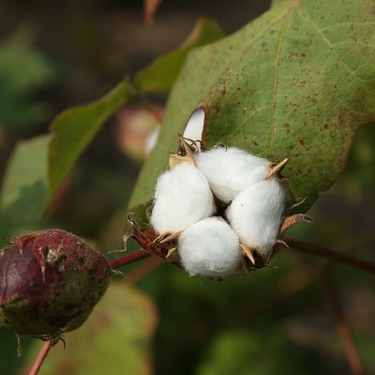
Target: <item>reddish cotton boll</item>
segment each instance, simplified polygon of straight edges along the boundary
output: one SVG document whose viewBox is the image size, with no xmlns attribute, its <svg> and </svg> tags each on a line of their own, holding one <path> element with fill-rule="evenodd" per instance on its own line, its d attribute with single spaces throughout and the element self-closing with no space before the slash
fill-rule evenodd
<svg viewBox="0 0 375 375">
<path fill-rule="evenodd" d="M 182 232 L 178 240 L 178 251 L 183 268 L 192 276 L 197 275 L 214 278 L 224 278 L 239 273 L 241 266 L 241 254 L 238 237 L 228 224 L 221 217 L 209 217 L 198 222 L 188 228 Z"/>
<path fill-rule="evenodd" d="M 267 180 L 260 181 L 254 184 L 249 188 L 240 193 L 232 202 L 226 211 L 226 216 L 231 226 L 240 238 L 241 242 L 251 248 L 255 247 L 262 251 L 265 255 L 269 255 L 277 239 L 283 213 L 285 206 L 285 193 L 283 188 L 277 179 L 272 178 Z"/>
<path fill-rule="evenodd" d="M 259 181 L 265 179 L 268 173 L 268 167 L 270 163 L 268 160 L 255 156 L 237 148 L 231 147 L 218 147 L 196 154 L 196 160 L 197 168 L 205 175 L 213 192 L 218 198 L 224 202 L 229 203 L 242 191 Z"/>
<path fill-rule="evenodd" d="M 162 174 L 158 179 L 154 199 L 154 204 L 150 220 L 153 227 L 158 233 L 175 232 L 181 231 L 200 220 L 213 214 L 216 210 L 213 195 L 206 179 L 200 171 L 189 161 L 185 161 L 178 164 L 172 169 Z"/>
<path fill-rule="evenodd" d="M 0 327 L 4 326 L 18 335 L 26 335 L 47 340 L 56 340 L 64 333 L 77 328 L 84 323 L 105 292 L 108 285 L 112 271 L 110 265 L 104 256 L 87 245 L 83 240 L 76 236 L 58 229 L 49 229 L 21 235 L 12 239 L 10 247 L 0 252 Z"/>
</svg>

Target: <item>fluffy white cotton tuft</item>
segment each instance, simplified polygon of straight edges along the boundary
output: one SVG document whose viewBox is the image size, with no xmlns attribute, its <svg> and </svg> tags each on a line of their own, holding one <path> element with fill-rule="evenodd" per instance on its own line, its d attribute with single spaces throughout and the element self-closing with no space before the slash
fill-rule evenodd
<svg viewBox="0 0 375 375">
<path fill-rule="evenodd" d="M 285 205 L 285 193 L 283 188 L 277 179 L 271 177 L 271 179 L 260 181 L 254 184 L 249 188 L 240 193 L 232 202 L 226 211 L 226 216 L 230 224 L 243 243 L 248 246 L 261 248 L 268 255 L 277 239 L 282 216 Z"/>
<path fill-rule="evenodd" d="M 202 135 L 204 127 L 205 113 L 203 109 L 201 108 L 197 108 L 199 109 L 194 110 L 186 125 L 183 133 L 183 137 L 187 139 L 189 139 L 195 141 L 201 141 L 202 139 Z M 197 142 L 197 146 L 200 147 L 200 143 L 198 142 Z"/>
<path fill-rule="evenodd" d="M 209 217 L 198 222 L 183 231 L 178 240 L 178 251 L 183 268 L 188 272 L 190 276 L 198 275 L 216 278 L 223 278 L 238 273 L 241 266 L 239 242 L 238 237 L 226 222 L 222 218 L 216 217 Z"/>
<path fill-rule="evenodd" d="M 162 174 L 158 179 L 154 199 L 154 205 L 151 216 L 151 224 L 158 233 L 173 232 L 181 231 L 200 220 L 213 214 L 216 209 L 212 193 L 205 177 L 194 165 L 189 162 L 182 162 L 170 170 Z"/>
<path fill-rule="evenodd" d="M 196 155 L 196 161 L 198 169 L 204 174 L 207 179 L 212 190 L 217 197 L 224 202 L 229 203 L 242 191 L 249 187 L 256 182 L 262 180 L 267 176 L 268 172 L 267 168 L 270 163 L 268 160 L 255 156 L 237 148 L 231 147 L 217 147 L 205 152 L 201 152 Z"/>
</svg>

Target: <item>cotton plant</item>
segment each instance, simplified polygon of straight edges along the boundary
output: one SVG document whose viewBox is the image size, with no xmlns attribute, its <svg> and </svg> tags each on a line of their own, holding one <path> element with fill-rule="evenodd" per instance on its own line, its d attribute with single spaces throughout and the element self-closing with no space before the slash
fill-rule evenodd
<svg viewBox="0 0 375 375">
<path fill-rule="evenodd" d="M 304 215 L 285 217 L 285 193 L 286 179 L 282 178 L 280 173 L 287 163 L 287 157 L 278 164 L 234 147 L 217 146 L 207 150 L 199 139 L 195 141 L 184 137 L 180 136 L 180 149 L 169 157 L 169 169 L 160 175 L 157 180 L 147 234 L 139 229 L 136 223 L 132 221 L 134 230 L 133 237 L 140 245 L 150 252 L 160 256 L 182 268 L 191 276 L 200 276 L 221 279 L 264 267 L 272 257 L 278 244 L 282 243 L 281 236 L 284 230 L 298 221 L 306 219 Z"/>
</svg>

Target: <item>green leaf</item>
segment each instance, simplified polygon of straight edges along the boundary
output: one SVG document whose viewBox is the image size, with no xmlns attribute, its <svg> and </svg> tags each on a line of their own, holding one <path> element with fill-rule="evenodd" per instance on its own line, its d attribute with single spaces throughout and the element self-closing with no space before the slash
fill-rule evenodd
<svg viewBox="0 0 375 375">
<path fill-rule="evenodd" d="M 254 371 L 254 369 L 259 367 L 257 363 L 261 357 L 260 354 L 262 352 L 261 341 L 255 336 L 248 332 L 233 332 L 229 331 L 217 337 L 209 355 L 204 360 L 197 372 L 198 375 L 221 375 L 230 374 L 247 375 L 258 374 L 258 371 Z M 252 365 L 248 366 L 251 360 Z"/>
<path fill-rule="evenodd" d="M 36 90 L 52 83 L 56 77 L 56 69 L 50 60 L 33 46 L 35 35 L 33 28 L 25 24 L 21 24 L 13 34 L 4 42 L 0 44 L 0 80 L 1 84 L 0 97 L 0 126 L 4 127 L 8 131 L 16 131 L 30 128 L 42 120 L 45 120 L 49 112 L 48 105 L 35 97 Z"/>
<path fill-rule="evenodd" d="M 134 289 L 123 282 L 113 282 L 103 298 L 85 324 L 78 329 L 65 335 L 64 340 L 66 344 L 65 351 L 62 343 L 58 343 L 50 352 L 40 371 L 41 375 L 55 374 L 53 375 L 66 374 L 67 367 L 70 375 L 99 374 L 116 375 L 120 373 L 129 375 L 150 374 L 151 370 L 150 362 L 151 358 L 150 345 L 156 322 L 154 306 L 149 298 Z M 29 356 L 25 369 L 29 369 L 41 346 L 38 341 Z"/>
<path fill-rule="evenodd" d="M 143 93 L 154 92 L 168 93 L 172 87 L 180 71 L 189 51 L 196 47 L 207 44 L 225 37 L 225 33 L 218 23 L 209 19 L 201 18 L 196 23 L 191 33 L 181 46 L 179 49 L 168 53 L 158 58 L 148 66 L 137 73 L 133 82 L 136 87 Z"/>
<path fill-rule="evenodd" d="M 11 234 L 10 230 L 18 232 L 35 224 L 43 216 L 47 203 L 47 149 L 50 136 L 43 135 L 27 141 L 19 142 L 10 159 L 7 168 L 4 178 L 1 195 L 0 208 L 0 218 L 2 238 Z"/>
<path fill-rule="evenodd" d="M 50 200 L 63 180 L 70 171 L 76 161 L 90 142 L 98 132 L 104 123 L 113 113 L 130 99 L 130 86 L 127 81 L 123 81 L 114 88 L 111 92 L 101 99 L 89 104 L 69 109 L 64 111 L 57 116 L 53 121 L 50 128 L 53 134 L 49 149 L 49 163 L 48 167 L 49 187 L 49 195 Z"/>
<path fill-rule="evenodd" d="M 280 373 L 285 374 L 298 374 L 335 373 L 335 362 L 324 357 L 325 361 L 320 359 L 318 354 L 313 355 L 309 352 L 315 349 L 305 347 L 296 343 L 289 338 L 285 328 L 281 331 L 279 327 L 272 326 L 272 329 L 264 330 L 260 332 L 254 332 L 254 329 L 250 330 L 243 329 L 239 330 L 230 330 L 224 331 L 215 337 L 211 345 L 209 352 L 203 358 L 202 362 L 195 373 L 198 375 L 227 375 L 231 374 L 242 375 L 261 375 L 276 374 Z M 333 353 L 335 348 L 330 348 Z"/>
<path fill-rule="evenodd" d="M 375 59 L 375 25 L 373 15 L 373 0 L 348 1 L 281 1 L 272 9 L 234 34 L 220 41 L 191 52 L 171 93 L 159 142 L 145 164 L 130 202 L 130 208 L 143 204 L 151 198 L 157 176 L 167 167 L 168 152 L 176 150 L 178 145 L 177 132 L 181 132 L 193 109 L 202 106 L 206 112 L 203 140 L 209 147 L 218 143 L 242 148 L 273 161 L 280 161 L 287 157 L 291 159 L 282 173 L 290 180 L 290 204 L 296 199 L 306 199 L 300 210 L 307 210 L 317 198 L 320 192 L 327 190 L 343 172 L 353 137 L 361 126 L 374 123 L 375 107 L 375 70 L 372 63 Z"/>
</svg>

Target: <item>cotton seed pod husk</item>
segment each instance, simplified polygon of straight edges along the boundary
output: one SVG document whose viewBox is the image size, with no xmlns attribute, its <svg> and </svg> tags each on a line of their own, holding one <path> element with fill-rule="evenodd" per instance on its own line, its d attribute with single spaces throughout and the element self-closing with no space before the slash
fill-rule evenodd
<svg viewBox="0 0 375 375">
<path fill-rule="evenodd" d="M 151 225 L 145 228 L 141 228 L 133 214 L 129 212 L 128 218 L 128 222 L 132 229 L 132 233 L 128 235 L 124 236 L 125 243 L 131 238 L 144 250 L 150 254 L 158 257 L 182 269 L 179 259 L 168 259 L 167 256 L 172 248 L 176 248 L 176 240 L 161 243 L 158 239 L 159 235 Z"/>
<path fill-rule="evenodd" d="M 27 335 L 46 340 L 59 338 L 62 333 L 78 328 L 87 318 L 104 293 L 108 285 L 112 271 L 108 262 L 104 256 L 91 248 L 81 239 L 74 235 L 58 229 L 48 229 L 12 238 L 11 247 L 0 252 L 0 325 L 4 326 L 18 335 Z"/>
</svg>

